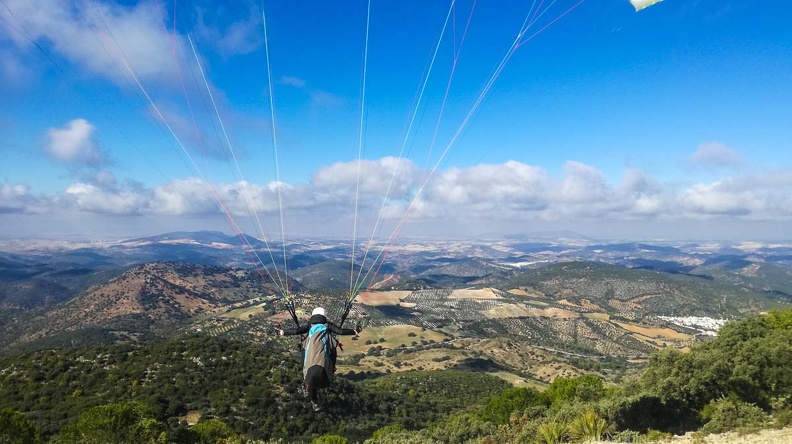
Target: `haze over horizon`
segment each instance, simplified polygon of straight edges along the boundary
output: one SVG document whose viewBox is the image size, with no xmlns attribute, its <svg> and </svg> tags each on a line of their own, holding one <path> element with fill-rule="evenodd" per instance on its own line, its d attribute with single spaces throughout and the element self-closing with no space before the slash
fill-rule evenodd
<svg viewBox="0 0 792 444">
<path fill-rule="evenodd" d="M 390 236 L 456 238 L 569 230 L 594 239 L 743 240 L 792 240 L 792 33 L 788 32 L 792 3 L 763 7 L 748 0 L 663 1 L 636 14 L 627 0 L 600 1 L 512 2 L 506 6 L 468 0 L 428 2 L 372 2 L 366 58 L 366 1 L 340 7 L 329 2 L 266 1 L 267 40 L 259 1 L 210 2 L 85 0 L 73 6 L 57 1 L 1 0 L 0 23 L 0 238 L 81 239 L 140 237 L 174 231 L 235 230 L 272 239 L 327 236 L 368 240 L 373 229 L 381 242 Z M 265 42 L 269 45 L 275 120 L 272 124 Z M 525 19 L 532 25 L 515 41 Z"/>
</svg>

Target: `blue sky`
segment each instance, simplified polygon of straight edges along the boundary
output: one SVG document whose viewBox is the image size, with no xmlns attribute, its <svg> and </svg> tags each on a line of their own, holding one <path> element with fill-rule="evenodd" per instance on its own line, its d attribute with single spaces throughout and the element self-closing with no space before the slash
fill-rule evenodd
<svg viewBox="0 0 792 444">
<path fill-rule="evenodd" d="M 279 238 L 281 203 L 287 236 L 353 235 L 355 201 L 359 202 L 358 235 L 388 237 L 408 212 L 403 235 L 468 236 L 571 229 L 593 237 L 792 239 L 792 31 L 792 4 L 757 5 L 749 0 L 667 0 L 636 13 L 627 0 L 425 1 L 372 0 L 368 38 L 362 156 L 358 161 L 367 2 L 265 0 L 279 162 L 276 170 L 261 1 L 81 1 L 71 5 L 58 1 L 1 0 L 0 15 L 0 237 L 121 237 L 185 229 L 233 229 L 223 215 L 226 210 L 242 230 Z M 498 76 L 492 77 L 527 18 L 534 20 Z"/>
</svg>

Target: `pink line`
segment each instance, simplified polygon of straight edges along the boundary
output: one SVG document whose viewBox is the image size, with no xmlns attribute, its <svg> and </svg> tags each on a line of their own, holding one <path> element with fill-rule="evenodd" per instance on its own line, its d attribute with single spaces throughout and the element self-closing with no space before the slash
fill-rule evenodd
<svg viewBox="0 0 792 444">
<path fill-rule="evenodd" d="M 444 110 L 447 103 L 447 100 L 459 57 L 463 45 L 472 19 L 476 4 L 476 0 L 474 0 L 467 23 L 460 42 L 458 50 L 455 48 L 453 64 L 442 102 L 440 111 L 433 134 L 432 140 L 430 144 L 429 151 L 427 157 L 427 163 L 429 162 L 436 140 L 442 118 L 444 114 Z"/>
<path fill-rule="evenodd" d="M 515 50 L 526 43 L 539 34 L 569 13 L 583 3 L 586 0 L 581 0 L 559 16 L 555 19 L 527 38 L 521 42 L 516 45 Z"/>
<path fill-rule="evenodd" d="M 214 187 L 214 185 L 207 181 L 205 181 L 211 190 L 234 231 L 237 236 L 240 240 L 243 248 L 249 257 L 255 268 L 255 269 L 261 278 L 265 287 L 273 294 L 277 294 L 270 286 L 259 267 L 259 262 L 253 256 L 251 247 L 247 245 L 241 231 Z M 128 61 L 122 53 L 120 53 L 120 47 L 115 57 L 121 57 L 129 67 Z M 109 43 L 109 37 L 102 31 L 100 29 L 97 33 Z"/>
<path fill-rule="evenodd" d="M 540 4 L 534 12 L 533 16 L 530 19 L 527 26 L 530 27 L 533 23 L 542 6 L 544 2 L 544 0 L 541 0 Z"/>
</svg>

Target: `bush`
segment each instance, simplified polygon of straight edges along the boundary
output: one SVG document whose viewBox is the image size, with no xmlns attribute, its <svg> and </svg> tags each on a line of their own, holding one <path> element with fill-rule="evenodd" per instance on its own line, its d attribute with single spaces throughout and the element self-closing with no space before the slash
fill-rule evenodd
<svg viewBox="0 0 792 444">
<path fill-rule="evenodd" d="M 483 421 L 490 421 L 497 424 L 504 424 L 508 422 L 512 413 L 525 411 L 527 409 L 535 407 L 545 411 L 549 404 L 547 397 L 543 394 L 535 390 L 528 388 L 511 388 L 504 391 L 499 395 L 491 400 L 481 411 L 480 416 Z"/>
<path fill-rule="evenodd" d="M 553 405 L 556 405 L 572 399 L 578 399 L 582 401 L 595 401 L 601 399 L 606 393 L 602 380 L 594 375 L 585 375 L 573 378 L 567 378 L 563 377 L 557 378 L 553 381 L 545 392 L 546 396 L 550 399 Z"/>
<path fill-rule="evenodd" d="M 641 436 L 639 432 L 629 430 L 626 430 L 613 434 L 612 439 L 614 442 L 629 443 L 634 443 L 639 441 Z"/>
<path fill-rule="evenodd" d="M 346 444 L 349 442 L 346 438 L 336 435 L 323 435 L 313 440 L 310 444 Z"/>
<path fill-rule="evenodd" d="M 574 418 L 569 424 L 569 436 L 576 440 L 582 441 L 597 440 L 609 433 L 611 428 L 607 421 L 592 411 L 588 411 Z"/>
<path fill-rule="evenodd" d="M 545 444 L 555 444 L 563 442 L 568 433 L 568 428 L 565 423 L 556 421 L 549 421 L 540 425 L 537 429 L 537 438 L 540 443 Z"/>
<path fill-rule="evenodd" d="M 785 409 L 774 412 L 773 416 L 775 420 L 775 426 L 778 428 L 784 428 L 792 425 L 792 409 Z"/>
<path fill-rule="evenodd" d="M 648 441 L 659 441 L 666 440 L 672 438 L 673 434 L 659 431 L 653 429 L 649 429 L 644 437 Z"/>
<path fill-rule="evenodd" d="M 464 442 L 497 432 L 497 426 L 490 422 L 484 421 L 475 415 L 469 414 L 460 414 L 451 418 L 447 421 L 436 425 L 430 429 L 430 433 L 431 437 L 442 442 L 451 443 Z"/>
<path fill-rule="evenodd" d="M 235 432 L 225 423 L 217 419 L 212 419 L 198 422 L 191 430 L 198 437 L 200 444 L 215 444 L 218 440 L 232 438 L 236 437 Z"/>
<path fill-rule="evenodd" d="M 36 444 L 41 442 L 41 435 L 39 430 L 35 424 L 27 420 L 24 415 L 7 408 L 0 410 L 0 443 L 10 442 L 22 444 Z"/>
<path fill-rule="evenodd" d="M 765 412 L 755 405 L 731 399 L 724 399 L 710 402 L 701 412 L 701 416 L 706 422 L 701 431 L 705 433 L 721 433 L 738 428 L 749 427 L 761 427 L 767 424 L 769 417 Z"/>
<path fill-rule="evenodd" d="M 90 409 L 81 415 L 77 423 L 64 429 L 61 434 L 61 443 L 73 443 L 110 442 L 122 444 L 147 444 L 158 441 L 164 436 L 166 428 L 165 424 L 156 420 L 148 407 L 140 403 L 134 402 L 113 404 L 98 406 Z"/>
</svg>

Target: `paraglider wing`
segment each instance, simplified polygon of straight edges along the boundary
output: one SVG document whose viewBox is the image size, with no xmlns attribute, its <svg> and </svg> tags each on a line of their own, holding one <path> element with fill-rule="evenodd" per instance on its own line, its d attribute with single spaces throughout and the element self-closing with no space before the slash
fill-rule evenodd
<svg viewBox="0 0 792 444">
<path fill-rule="evenodd" d="M 646 8 L 660 2 L 661 0 L 630 0 L 630 3 L 635 7 L 636 11 L 636 12 Z"/>
</svg>

